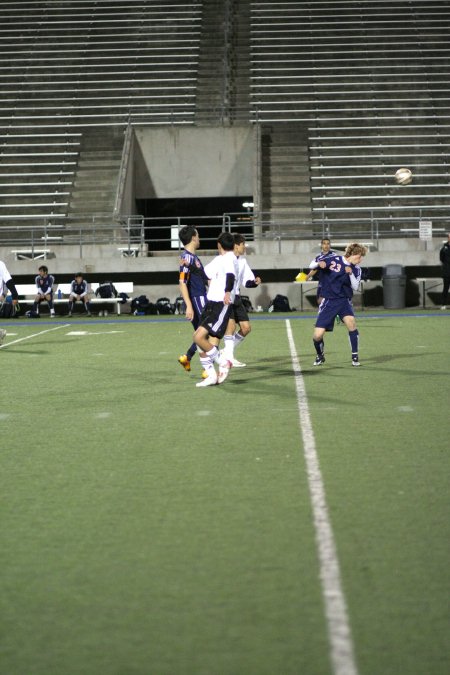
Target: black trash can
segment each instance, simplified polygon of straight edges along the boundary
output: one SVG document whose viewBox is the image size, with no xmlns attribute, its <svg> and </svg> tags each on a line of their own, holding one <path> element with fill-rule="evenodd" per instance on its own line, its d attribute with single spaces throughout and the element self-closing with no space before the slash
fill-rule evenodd
<svg viewBox="0 0 450 675">
<path fill-rule="evenodd" d="M 389 309 L 400 309 L 405 308 L 406 280 L 405 268 L 401 265 L 397 264 L 391 264 L 383 267 L 383 277 L 382 275 L 383 288 L 384 308 Z"/>
</svg>

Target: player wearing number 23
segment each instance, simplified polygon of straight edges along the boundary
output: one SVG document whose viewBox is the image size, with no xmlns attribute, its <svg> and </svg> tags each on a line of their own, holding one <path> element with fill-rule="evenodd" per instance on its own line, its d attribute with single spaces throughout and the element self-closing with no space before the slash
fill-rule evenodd
<svg viewBox="0 0 450 675">
<path fill-rule="evenodd" d="M 352 243 L 347 246 L 344 255 L 336 255 L 317 262 L 317 266 L 322 270 L 321 280 L 322 286 L 322 301 L 320 305 L 314 330 L 313 341 L 317 356 L 314 365 L 320 366 L 325 362 L 324 343 L 324 335 L 326 331 L 333 331 L 335 317 L 339 317 L 348 329 L 352 355 L 352 366 L 360 366 L 358 351 L 359 334 L 357 328 L 352 303 L 353 292 L 359 288 L 361 277 L 361 271 L 360 264 L 362 259 L 366 254 L 367 250 L 362 244 Z"/>
</svg>

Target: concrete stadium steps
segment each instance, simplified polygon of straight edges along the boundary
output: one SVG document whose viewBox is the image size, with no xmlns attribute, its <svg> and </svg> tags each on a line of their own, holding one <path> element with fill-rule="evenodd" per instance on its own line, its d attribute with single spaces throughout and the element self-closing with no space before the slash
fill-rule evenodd
<svg viewBox="0 0 450 675">
<path fill-rule="evenodd" d="M 68 221 L 78 214 L 104 215 L 113 213 L 116 195 L 124 137 L 122 130 L 112 127 L 90 129 L 84 130 L 81 143 L 80 155 L 74 180 L 74 186 L 68 210 Z"/>
<path fill-rule="evenodd" d="M 282 222 L 297 217 L 304 220 L 311 220 L 310 188 L 307 127 L 299 123 L 263 125 L 261 132 L 261 207 L 264 221 L 273 221 Z"/>
<path fill-rule="evenodd" d="M 228 3 L 221 0 L 202 0 L 202 26 L 199 52 L 195 123 L 201 124 L 230 123 L 236 118 L 248 120 L 249 90 L 249 69 L 250 31 L 249 24 L 250 0 L 234 0 Z"/>
</svg>

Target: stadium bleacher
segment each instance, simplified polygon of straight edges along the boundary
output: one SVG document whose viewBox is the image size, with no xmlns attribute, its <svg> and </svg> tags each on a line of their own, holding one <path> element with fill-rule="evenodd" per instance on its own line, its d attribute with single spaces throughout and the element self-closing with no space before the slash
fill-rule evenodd
<svg viewBox="0 0 450 675">
<path fill-rule="evenodd" d="M 383 2 L 344 0 L 340 2 L 252 2 L 252 57 L 251 114 L 263 123 L 298 122 L 308 129 L 308 137 L 312 212 L 313 220 L 334 231 L 347 222 L 374 219 L 381 224 L 425 214 L 433 217 L 434 222 L 448 218 L 449 196 L 449 172 L 448 163 L 450 110 L 448 88 L 450 69 L 448 35 L 450 16 L 448 2 Z M 414 179 L 410 186 L 397 187 L 393 177 L 396 169 L 405 165 L 413 171 Z M 281 212 L 275 210 L 272 216 L 279 217 Z"/>
<path fill-rule="evenodd" d="M 0 221 L 7 226 L 23 218 L 26 222 L 65 219 L 80 213 L 77 204 L 84 204 L 85 212 L 93 206 L 81 192 L 83 173 L 90 158 L 86 153 L 101 149 L 103 162 L 107 162 L 106 154 L 111 153 L 110 161 L 101 175 L 95 175 L 96 181 L 108 180 L 109 192 L 116 186 L 122 140 L 117 145 L 108 127 L 124 128 L 133 119 L 141 124 L 192 123 L 194 111 L 201 2 L 115 2 L 75 0 L 50 3 L 31 1 L 2 3 L 0 31 L 0 83 L 2 90 L 2 110 L 0 115 L 1 171 L 0 197 L 1 201 Z M 97 206 L 97 213 L 112 212 L 110 199 Z M 78 186 L 77 194 L 72 195 L 76 182 Z"/>
<path fill-rule="evenodd" d="M 50 222 L 59 237 L 92 216 L 110 226 L 117 214 L 116 195 L 124 133 L 128 125 L 188 125 L 254 124 L 260 131 L 255 160 L 257 175 L 254 198 L 258 219 L 268 224 L 259 231 L 268 236 L 299 238 L 326 232 L 342 237 L 353 231 L 397 232 L 417 228 L 418 217 L 431 218 L 436 227 L 446 222 L 450 205 L 448 155 L 450 140 L 448 3 L 441 1 L 340 0 L 336 2 L 245 0 L 222 1 L 100 0 L 62 0 L 58 2 L 2 2 L 0 32 L 0 80 L 3 106 L 0 115 L 0 223 L 6 226 Z M 398 186 L 392 176 L 401 165 L 413 170 L 414 180 L 409 186 Z"/>
</svg>

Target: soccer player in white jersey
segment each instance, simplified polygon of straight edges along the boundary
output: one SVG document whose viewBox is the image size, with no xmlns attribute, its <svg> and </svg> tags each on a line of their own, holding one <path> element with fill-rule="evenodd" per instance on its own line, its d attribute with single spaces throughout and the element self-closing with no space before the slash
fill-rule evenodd
<svg viewBox="0 0 450 675">
<path fill-rule="evenodd" d="M 199 349 L 200 361 L 208 376 L 203 381 L 196 384 L 198 388 L 222 383 L 226 378 L 232 364 L 226 358 L 221 358 L 218 345 L 226 330 L 236 291 L 236 285 L 239 271 L 236 257 L 233 251 L 234 247 L 233 234 L 224 231 L 219 237 L 217 243 L 219 254 L 210 263 L 205 266 L 205 274 L 210 280 L 207 296 L 207 303 L 200 318 L 200 323 L 194 334 L 194 341 Z M 214 366 L 215 361 L 220 365 L 218 374 Z"/>
<path fill-rule="evenodd" d="M 357 329 L 352 303 L 353 292 L 359 288 L 362 273 L 360 264 L 367 251 L 366 247 L 357 243 L 347 245 L 344 255 L 337 255 L 321 260 L 316 263 L 323 273 L 321 278 L 322 288 L 322 299 L 318 313 L 313 336 L 313 342 L 317 355 L 313 365 L 320 366 L 325 362 L 324 345 L 324 335 L 326 331 L 332 331 L 335 319 L 338 315 L 348 329 L 351 348 L 353 366 L 360 366 L 358 351 L 359 345 L 359 333 Z"/>
<path fill-rule="evenodd" d="M 238 276 L 236 294 L 226 331 L 224 337 L 224 348 L 221 355 L 231 362 L 233 367 L 245 367 L 246 364 L 241 362 L 234 357 L 234 350 L 241 345 L 244 339 L 251 332 L 251 326 L 248 313 L 242 301 L 240 294 L 240 287 L 250 288 L 254 288 L 261 284 L 261 278 L 255 276 L 248 263 L 245 257 L 245 248 L 246 244 L 244 235 L 237 233 L 233 235 L 234 239 L 234 252 L 238 260 L 238 267 L 239 271 Z M 236 333 L 236 324 L 239 324 L 239 331 Z"/>
<path fill-rule="evenodd" d="M 0 287 L 4 293 L 5 287 L 11 292 L 13 305 L 18 305 L 18 293 L 14 283 L 10 274 L 3 261 L 0 261 Z M 0 329 L 0 344 L 2 344 L 6 335 L 6 329 Z"/>
</svg>

